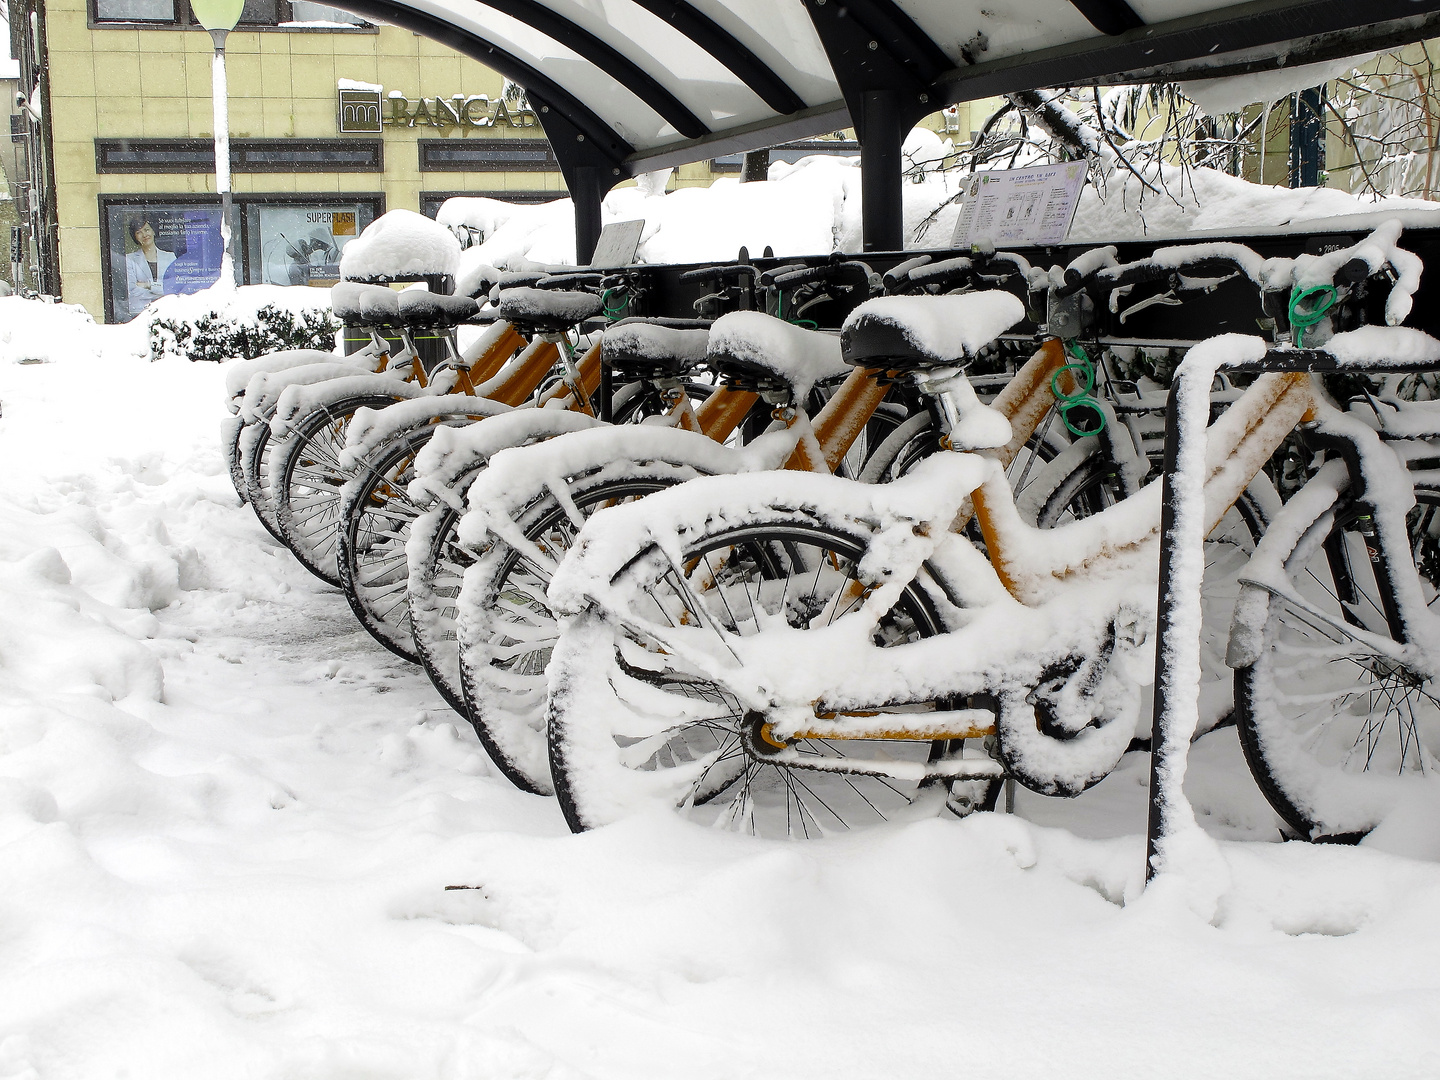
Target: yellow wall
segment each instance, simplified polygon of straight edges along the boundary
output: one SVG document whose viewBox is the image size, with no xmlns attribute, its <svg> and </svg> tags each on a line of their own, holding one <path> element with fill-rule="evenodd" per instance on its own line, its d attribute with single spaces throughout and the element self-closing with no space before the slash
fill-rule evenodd
<svg viewBox="0 0 1440 1080">
<path fill-rule="evenodd" d="M 85 0 L 51 0 L 47 3 L 50 86 L 64 300 L 82 304 L 98 316 L 103 308 L 99 194 L 178 194 L 215 192 L 212 174 L 95 174 L 95 137 L 212 137 L 211 38 L 201 30 L 87 28 Z M 338 78 L 381 84 L 410 98 L 472 94 L 500 95 L 503 81 L 497 73 L 427 38 L 390 26 L 377 31 L 235 31 L 228 36 L 227 53 L 232 138 L 341 137 L 335 120 Z M 238 173 L 232 181 L 236 193 L 297 192 L 384 192 L 386 208 L 418 209 L 421 191 L 545 189 L 565 195 L 558 172 L 419 172 L 417 138 L 466 138 L 462 129 L 384 127 L 384 173 Z M 469 130 L 479 137 L 538 137 L 544 132 L 497 127 Z"/>
</svg>

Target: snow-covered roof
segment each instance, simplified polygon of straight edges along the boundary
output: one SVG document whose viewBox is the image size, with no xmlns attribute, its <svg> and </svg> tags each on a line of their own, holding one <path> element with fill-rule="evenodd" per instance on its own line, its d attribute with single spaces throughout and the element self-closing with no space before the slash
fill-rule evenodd
<svg viewBox="0 0 1440 1080">
<path fill-rule="evenodd" d="M 901 92 L 902 110 L 922 115 L 946 104 L 1041 86 L 1239 74 L 1320 61 L 1396 46 L 1440 32 L 1440 0 L 1253 0 L 1243 3 L 1208 0 L 339 0 L 336 6 L 440 39 L 526 87 L 552 140 L 575 140 L 625 175 L 850 127 L 858 93 L 884 88 Z"/>
</svg>

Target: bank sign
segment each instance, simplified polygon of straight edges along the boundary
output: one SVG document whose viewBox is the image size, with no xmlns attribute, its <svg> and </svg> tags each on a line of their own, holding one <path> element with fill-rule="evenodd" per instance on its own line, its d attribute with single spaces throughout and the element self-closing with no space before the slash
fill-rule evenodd
<svg viewBox="0 0 1440 1080">
<path fill-rule="evenodd" d="M 503 127 L 526 128 L 539 126 L 538 118 L 532 109 L 513 105 L 501 99 L 490 100 L 487 95 L 454 95 L 449 98 L 439 97 L 411 99 L 395 90 L 383 96 L 381 87 L 357 88 L 341 86 L 338 90 L 338 124 L 340 133 L 379 134 L 384 126 L 401 127 L 423 127 L 445 130 Z"/>
</svg>

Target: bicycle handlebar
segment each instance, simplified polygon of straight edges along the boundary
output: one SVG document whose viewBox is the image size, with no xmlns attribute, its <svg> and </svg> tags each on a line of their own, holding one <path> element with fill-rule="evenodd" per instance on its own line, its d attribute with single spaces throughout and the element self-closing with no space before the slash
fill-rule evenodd
<svg viewBox="0 0 1440 1080">
<path fill-rule="evenodd" d="M 761 271 L 755 266 L 743 263 L 735 263 L 702 268 L 685 272 L 680 275 L 678 280 L 683 283 L 698 281 L 720 283 L 730 278 L 738 279 L 748 275 L 753 281 L 761 276 Z"/>
<path fill-rule="evenodd" d="M 575 272 L 549 275 L 541 278 L 534 283 L 533 288 L 549 290 L 596 290 L 602 287 L 603 275 L 596 272 Z"/>
<path fill-rule="evenodd" d="M 848 276 L 859 277 L 855 284 L 868 284 L 873 272 L 867 264 L 854 260 L 848 260 L 814 267 L 782 267 L 765 273 L 762 277 L 762 283 L 784 289 L 793 288 L 805 284 L 836 281 Z"/>
</svg>

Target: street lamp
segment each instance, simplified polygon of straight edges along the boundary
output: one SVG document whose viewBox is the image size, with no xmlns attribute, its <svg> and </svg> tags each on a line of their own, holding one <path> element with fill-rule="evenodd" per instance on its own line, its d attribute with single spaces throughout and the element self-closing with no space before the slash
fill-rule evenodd
<svg viewBox="0 0 1440 1080">
<path fill-rule="evenodd" d="M 244 0 L 191 0 L 191 6 L 195 16 L 210 34 L 214 44 L 214 55 L 212 61 L 212 96 L 213 104 L 216 184 L 222 203 L 221 231 L 222 253 L 220 280 L 230 286 L 234 284 L 234 266 L 231 245 L 231 217 L 232 203 L 228 124 L 228 106 L 224 48 L 227 35 L 236 26 L 243 11 Z"/>
</svg>

